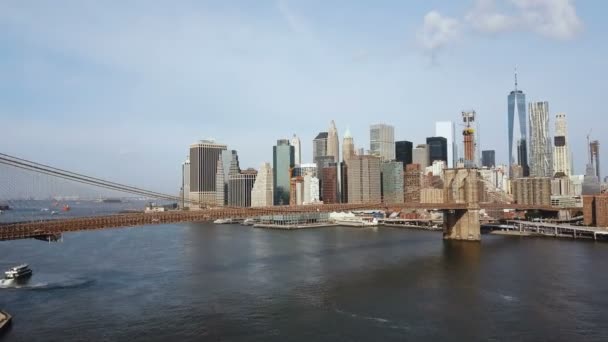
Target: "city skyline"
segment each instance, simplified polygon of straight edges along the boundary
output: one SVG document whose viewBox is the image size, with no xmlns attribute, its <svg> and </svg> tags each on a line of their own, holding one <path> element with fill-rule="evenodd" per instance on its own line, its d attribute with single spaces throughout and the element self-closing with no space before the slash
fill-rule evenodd
<svg viewBox="0 0 608 342">
<path fill-rule="evenodd" d="M 281 1 L 239 6 L 222 6 L 210 4 L 179 4 L 168 17 L 165 7 L 154 3 L 144 8 L 138 4 L 71 5 L 72 13 L 64 13 L 55 5 L 16 3 L 5 4 L 0 15 L 6 58 L 1 66 L 7 91 L 0 93 L 0 115 L 9 129 L 0 139 L 7 152 L 105 178 L 173 192 L 177 184 L 185 146 L 197 140 L 212 137 L 239 151 L 241 165 L 254 168 L 273 157 L 268 149 L 277 139 L 297 134 L 302 141 L 302 157 L 311 155 L 309 142 L 333 118 L 341 132 L 348 125 L 358 147 L 367 146 L 366 131 L 373 122 L 385 122 L 395 126 L 396 140 L 409 140 L 416 145 L 432 134 L 436 121 L 457 121 L 461 109 L 476 108 L 483 136 L 481 149 L 495 149 L 497 164 L 506 164 L 507 130 L 505 96 L 513 87 L 513 67 L 518 66 L 519 86 L 531 101 L 542 99 L 550 102 L 553 110 L 570 114 L 569 139 L 575 174 L 584 174 L 586 138 L 592 122 L 603 123 L 606 117 L 596 110 L 600 106 L 602 80 L 608 78 L 603 40 L 606 26 L 599 15 L 606 7 L 606 3 L 568 2 L 569 11 L 554 13 L 549 2 L 526 9 L 510 5 L 494 11 L 516 19 L 525 9 L 545 19 L 544 24 L 528 23 L 515 30 L 507 25 L 488 27 L 490 19 L 471 24 L 471 18 L 492 18 L 473 2 L 464 4 L 392 4 L 370 16 L 367 4 L 354 4 L 334 31 L 337 5 Z M 443 30 L 445 22 L 455 23 L 454 36 Z M 510 48 L 514 44 L 528 47 L 525 56 Z M 147 32 L 130 23 L 141 22 L 154 30 Z M 316 86 L 321 78 L 329 87 L 320 91 Z M 120 175 L 106 165 L 119 165 Z M 143 168 L 152 170 L 143 176 L 137 170 Z M 591 137 L 602 140 L 601 132 L 597 131 Z M 96 155 L 83 161 L 75 156 Z M 604 148 L 601 158 L 608 158 Z"/>
</svg>

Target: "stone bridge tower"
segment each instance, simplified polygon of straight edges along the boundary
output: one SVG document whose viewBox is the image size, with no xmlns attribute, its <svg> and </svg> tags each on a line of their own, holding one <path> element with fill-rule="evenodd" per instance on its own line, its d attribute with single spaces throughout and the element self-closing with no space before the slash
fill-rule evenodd
<svg viewBox="0 0 608 342">
<path fill-rule="evenodd" d="M 444 202 L 448 205 L 455 204 L 466 205 L 466 209 L 456 209 L 444 210 L 443 237 L 447 240 L 455 240 L 480 241 L 479 202 L 479 194 L 478 187 L 479 183 L 478 170 L 474 168 L 465 168 L 461 169 L 444 169 Z"/>
</svg>

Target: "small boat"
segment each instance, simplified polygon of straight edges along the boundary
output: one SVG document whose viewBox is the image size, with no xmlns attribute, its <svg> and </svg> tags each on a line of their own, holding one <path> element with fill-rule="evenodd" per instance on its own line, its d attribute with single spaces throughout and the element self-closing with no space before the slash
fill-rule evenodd
<svg viewBox="0 0 608 342">
<path fill-rule="evenodd" d="M 54 210 L 52 211 L 50 211 L 52 212 L 49 214 L 54 215 L 58 214 L 58 212 Z"/>
<path fill-rule="evenodd" d="M 28 264 L 23 264 L 11 268 L 7 271 L 5 273 L 5 278 L 8 279 L 19 279 L 28 277 L 32 275 L 32 270 L 30 269 Z"/>
<path fill-rule="evenodd" d="M 41 212 L 48 212 L 49 210 L 49 208 L 43 208 L 42 207 Z"/>
<path fill-rule="evenodd" d="M 213 223 L 218 224 L 231 224 L 240 222 L 236 219 L 231 218 L 228 218 L 224 219 L 218 219 L 213 222 Z"/>
<path fill-rule="evenodd" d="M 63 206 L 62 211 L 67 212 L 68 210 L 69 212 L 71 208 L 70 207 L 70 206 L 66 204 L 66 205 Z"/>
<path fill-rule="evenodd" d="M 255 224 L 256 223 L 256 219 L 254 218 L 248 218 L 244 220 L 242 224 L 246 226 L 250 226 Z"/>
</svg>

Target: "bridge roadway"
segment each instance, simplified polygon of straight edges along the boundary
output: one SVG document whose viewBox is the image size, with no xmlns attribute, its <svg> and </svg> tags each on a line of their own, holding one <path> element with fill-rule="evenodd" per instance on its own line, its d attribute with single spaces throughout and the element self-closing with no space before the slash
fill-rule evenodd
<svg viewBox="0 0 608 342">
<path fill-rule="evenodd" d="M 266 215 L 305 212 L 323 212 L 361 210 L 402 210 L 409 209 L 446 210 L 461 210 L 469 208 L 466 203 L 412 203 L 394 204 L 370 203 L 368 204 L 333 204 L 302 206 L 280 206 L 257 208 L 232 208 L 228 207 L 197 210 L 159 212 L 155 213 L 135 213 L 58 219 L 0 224 L 0 240 L 9 240 L 31 238 L 40 238 L 44 239 L 67 232 L 158 224 L 207 221 L 222 218 L 246 218 Z M 481 203 L 478 208 L 485 209 L 510 209 L 525 210 L 536 209 L 550 211 L 557 211 L 561 208 L 547 207 L 534 207 L 509 204 L 489 203 Z"/>
</svg>

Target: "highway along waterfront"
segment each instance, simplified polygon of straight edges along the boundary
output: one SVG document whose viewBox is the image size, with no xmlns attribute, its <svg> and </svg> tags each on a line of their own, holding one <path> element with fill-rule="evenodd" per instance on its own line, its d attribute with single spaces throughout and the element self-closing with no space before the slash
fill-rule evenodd
<svg viewBox="0 0 608 342">
<path fill-rule="evenodd" d="M 0 242 L 0 267 L 4 269 L 27 262 L 35 273 L 26 283 L 18 284 L 5 280 L 0 281 L 0 308 L 13 315 L 12 328 L 3 336 L 6 341 L 167 341 L 227 340 L 232 341 L 270 340 L 275 341 L 396 341 L 430 339 L 447 341 L 496 340 L 526 340 L 597 341 L 608 340 L 608 273 L 603 271 L 608 257 L 608 243 L 536 238 L 519 238 L 485 235 L 481 243 L 443 241 L 439 232 L 384 227 L 368 228 L 338 227 L 291 231 L 259 229 L 238 225 L 217 225 L 210 223 L 176 224 L 65 233 L 62 242 L 49 243 L 31 239 Z"/>
</svg>

